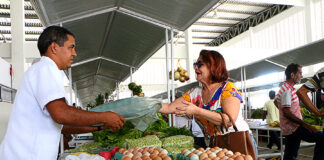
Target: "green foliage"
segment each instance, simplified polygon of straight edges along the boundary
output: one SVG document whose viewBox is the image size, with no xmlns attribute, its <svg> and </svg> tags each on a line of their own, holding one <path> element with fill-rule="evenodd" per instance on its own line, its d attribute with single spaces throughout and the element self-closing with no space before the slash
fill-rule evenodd
<svg viewBox="0 0 324 160">
<path fill-rule="evenodd" d="M 253 111 L 251 117 L 253 119 L 262 119 L 263 113 L 264 112 L 263 109 L 257 109 Z"/>
<path fill-rule="evenodd" d="M 319 125 L 321 126 L 323 122 L 324 118 L 319 116 L 317 116 L 312 112 L 311 112 L 307 109 L 303 107 L 301 107 L 301 111 L 303 119 L 306 123 L 308 123 L 312 125 Z M 321 108 L 322 111 L 324 108 Z"/>
<path fill-rule="evenodd" d="M 140 85 L 138 85 L 134 82 L 130 82 L 132 83 L 129 83 L 128 87 L 133 93 L 133 95 L 136 95 L 141 96 L 142 90 L 142 86 Z"/>
<path fill-rule="evenodd" d="M 92 103 L 88 103 L 87 106 L 89 108 L 94 108 L 96 106 L 91 104 Z"/>
<path fill-rule="evenodd" d="M 129 83 L 128 87 L 130 90 L 134 90 L 136 87 L 137 86 L 135 82 L 130 82 L 132 83 Z"/>
<path fill-rule="evenodd" d="M 100 131 L 94 132 L 93 133 L 94 138 L 95 142 L 99 142 L 101 143 L 103 147 L 112 146 L 117 146 L 122 147 L 122 146 L 125 142 L 126 139 L 134 139 L 141 138 L 144 134 L 144 136 L 151 135 L 155 135 L 160 138 L 163 138 L 177 135 L 181 135 L 192 136 L 192 133 L 185 127 L 180 128 L 172 127 L 168 127 L 168 125 L 164 120 L 160 119 L 150 125 L 144 132 L 144 133 L 136 129 L 135 128 L 133 124 L 129 121 L 127 121 L 121 129 L 117 131 L 111 131 L 108 129 Z"/>
<path fill-rule="evenodd" d="M 136 129 L 134 129 L 134 125 L 129 121 L 126 121 L 124 125 L 120 130 L 116 131 L 111 131 L 108 129 L 96 132 L 93 132 L 93 134 L 95 142 L 99 142 L 102 143 L 103 147 L 111 146 L 115 146 L 122 147 L 122 146 L 125 142 L 126 139 L 134 139 L 142 137 L 143 133 L 140 131 Z"/>
<path fill-rule="evenodd" d="M 191 130 L 190 132 L 185 126 L 181 128 L 172 127 L 168 127 L 168 123 L 161 119 L 159 119 L 159 120 L 150 125 L 144 132 L 144 135 L 156 135 L 160 138 L 168 137 L 178 135 L 183 135 L 192 136 Z"/>
</svg>

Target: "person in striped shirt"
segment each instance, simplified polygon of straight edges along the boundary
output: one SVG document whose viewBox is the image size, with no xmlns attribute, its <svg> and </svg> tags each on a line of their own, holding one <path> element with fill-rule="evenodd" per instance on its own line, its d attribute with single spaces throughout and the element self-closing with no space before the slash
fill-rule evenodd
<svg viewBox="0 0 324 160">
<path fill-rule="evenodd" d="M 280 126 L 282 133 L 286 138 L 285 150 L 284 155 L 284 160 L 294 160 L 298 157 L 298 152 L 301 140 L 309 142 L 316 142 L 314 153 L 314 160 L 324 159 L 324 150 L 323 146 L 324 142 L 323 141 L 324 139 L 323 132 L 317 131 L 316 128 L 307 123 L 302 120 L 302 116 L 300 111 L 299 100 L 295 90 L 294 85 L 299 83 L 302 77 L 302 66 L 293 63 L 288 65 L 285 71 L 286 80 L 281 87 L 275 99 L 275 103 L 279 110 L 280 116 Z"/>
</svg>

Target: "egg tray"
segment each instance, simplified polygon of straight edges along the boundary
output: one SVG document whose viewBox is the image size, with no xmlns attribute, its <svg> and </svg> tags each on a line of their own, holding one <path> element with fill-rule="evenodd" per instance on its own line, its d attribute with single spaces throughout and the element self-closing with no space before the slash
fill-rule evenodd
<svg viewBox="0 0 324 160">
<path fill-rule="evenodd" d="M 176 155 L 176 160 L 190 160 L 190 158 L 179 153 L 179 154 Z"/>
<path fill-rule="evenodd" d="M 124 155 L 118 152 L 116 152 L 114 157 L 111 159 L 116 160 L 121 160 L 123 156 Z M 167 154 L 170 158 L 171 157 L 172 160 L 174 160 L 173 156 L 169 153 Z M 178 159 L 177 158 L 177 160 L 178 160 Z M 189 159 L 188 158 L 188 160 L 189 160 Z"/>
</svg>

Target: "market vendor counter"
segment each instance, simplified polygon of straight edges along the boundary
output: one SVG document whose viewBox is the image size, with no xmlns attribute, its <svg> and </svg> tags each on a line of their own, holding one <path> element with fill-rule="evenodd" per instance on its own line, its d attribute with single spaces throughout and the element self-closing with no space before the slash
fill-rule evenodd
<svg viewBox="0 0 324 160">
<path fill-rule="evenodd" d="M 274 131 L 279 131 L 280 133 L 280 144 L 281 148 L 280 153 L 261 154 L 258 154 L 257 157 L 260 158 L 265 158 L 269 157 L 278 156 L 280 155 L 282 160 L 283 158 L 283 138 L 281 130 L 279 127 L 271 127 L 267 125 L 265 126 L 250 126 L 251 131 L 252 130 L 253 130 L 257 131 L 255 133 L 255 138 L 257 146 L 260 146 L 257 144 L 259 144 L 258 140 L 259 134 L 259 130 Z"/>
</svg>

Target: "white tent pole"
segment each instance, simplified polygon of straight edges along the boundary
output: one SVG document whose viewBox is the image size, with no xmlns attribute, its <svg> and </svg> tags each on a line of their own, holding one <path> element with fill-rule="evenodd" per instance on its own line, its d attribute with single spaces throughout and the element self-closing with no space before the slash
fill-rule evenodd
<svg viewBox="0 0 324 160">
<path fill-rule="evenodd" d="M 247 98 L 245 97 L 247 97 L 246 82 L 246 68 L 245 66 L 243 72 L 244 70 L 244 75 L 243 73 L 244 77 L 244 96 L 247 101 Z M 250 103 L 247 102 L 245 106 L 245 119 L 247 119 L 247 107 L 249 106 L 246 106 Z M 250 100 L 251 99 L 248 100 L 249 102 Z"/>
<path fill-rule="evenodd" d="M 174 81 L 175 83 L 174 78 L 174 42 L 173 40 L 174 32 L 172 27 L 171 32 L 171 62 L 172 78 L 171 84 L 172 92 L 172 101 L 176 100 L 175 99 L 175 94 Z M 175 114 L 172 114 L 173 126 L 175 126 Z"/>
<path fill-rule="evenodd" d="M 243 104 L 243 113 L 244 117 L 246 117 L 245 114 L 245 100 L 244 93 L 243 78 L 243 67 L 241 67 L 241 89 Z"/>
<path fill-rule="evenodd" d="M 119 100 L 119 84 L 120 83 L 116 82 L 117 94 L 117 100 Z"/>
<path fill-rule="evenodd" d="M 169 67 L 168 52 L 168 29 L 166 29 L 165 32 L 165 43 L 166 59 L 166 68 L 167 80 L 166 78 L 167 84 L 167 93 L 168 103 L 170 103 L 171 102 L 170 97 L 170 88 L 169 73 Z M 168 117 L 169 122 L 169 126 L 171 126 L 171 118 L 170 113 Z"/>
<path fill-rule="evenodd" d="M 130 83 L 134 82 L 133 81 L 132 79 L 133 73 L 132 67 L 130 67 Z M 133 92 L 131 92 L 131 96 L 133 96 Z"/>
</svg>

